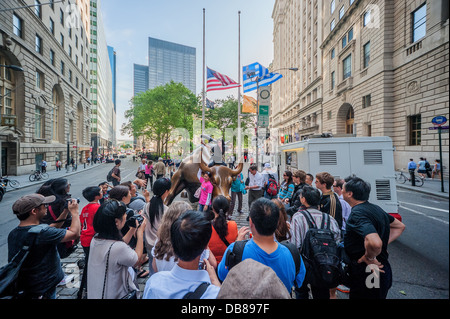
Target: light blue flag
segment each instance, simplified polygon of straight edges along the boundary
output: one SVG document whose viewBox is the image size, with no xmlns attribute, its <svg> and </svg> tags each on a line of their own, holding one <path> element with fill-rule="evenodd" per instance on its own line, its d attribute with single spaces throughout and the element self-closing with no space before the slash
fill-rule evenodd
<svg viewBox="0 0 450 319">
<path fill-rule="evenodd" d="M 243 78 L 244 86 L 243 84 L 244 93 L 246 93 L 257 89 L 257 80 L 259 80 L 259 87 L 268 86 L 277 81 L 281 79 L 284 75 L 277 73 L 270 73 L 269 70 L 257 62 L 243 67 Z"/>
</svg>

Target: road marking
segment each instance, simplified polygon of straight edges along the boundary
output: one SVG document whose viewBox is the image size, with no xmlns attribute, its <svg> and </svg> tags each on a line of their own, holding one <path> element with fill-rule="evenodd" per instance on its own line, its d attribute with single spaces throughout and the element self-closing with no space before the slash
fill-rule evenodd
<svg viewBox="0 0 450 319">
<path fill-rule="evenodd" d="M 399 201 L 400 205 L 405 204 L 413 205 L 416 206 L 429 209 L 438 211 L 443 212 L 449 213 L 449 210 L 437 208 L 429 207 L 431 206 L 426 206 L 415 204 L 410 203 L 402 202 Z"/>
<path fill-rule="evenodd" d="M 401 205 L 399 207 L 403 208 L 404 209 L 408 210 L 419 215 L 421 215 L 428 218 L 432 219 L 436 221 L 438 221 L 447 225 L 449 225 L 449 222 L 443 220 L 432 216 L 430 216 L 424 213 L 420 212 L 417 211 Z"/>
</svg>

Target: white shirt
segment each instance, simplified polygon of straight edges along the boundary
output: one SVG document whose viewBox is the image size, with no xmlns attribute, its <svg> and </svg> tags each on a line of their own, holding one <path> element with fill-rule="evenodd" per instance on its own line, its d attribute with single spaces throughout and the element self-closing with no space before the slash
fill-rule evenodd
<svg viewBox="0 0 450 319">
<path fill-rule="evenodd" d="M 256 172 L 254 176 L 252 173 L 249 173 L 249 185 L 247 186 L 258 186 L 257 188 L 253 188 L 250 190 L 261 190 L 264 185 L 264 177 L 258 172 Z"/>
<path fill-rule="evenodd" d="M 147 281 L 142 299 L 182 299 L 189 292 L 193 292 L 197 289 L 199 285 L 205 282 L 211 283 L 209 275 L 206 270 L 189 270 L 181 268 L 178 264 L 173 267 L 171 271 L 164 271 L 158 272 L 151 276 Z M 220 289 L 220 287 L 210 284 L 205 292 L 200 299 L 216 299 Z"/>
</svg>

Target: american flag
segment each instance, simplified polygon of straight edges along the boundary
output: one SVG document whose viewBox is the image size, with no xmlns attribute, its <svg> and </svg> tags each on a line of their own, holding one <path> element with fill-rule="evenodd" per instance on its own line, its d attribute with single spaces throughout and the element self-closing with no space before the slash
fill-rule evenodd
<svg viewBox="0 0 450 319">
<path fill-rule="evenodd" d="M 228 89 L 237 88 L 241 86 L 233 80 L 227 76 L 219 73 L 209 68 L 207 68 L 207 92 L 211 91 L 220 90 L 224 90 Z"/>
</svg>

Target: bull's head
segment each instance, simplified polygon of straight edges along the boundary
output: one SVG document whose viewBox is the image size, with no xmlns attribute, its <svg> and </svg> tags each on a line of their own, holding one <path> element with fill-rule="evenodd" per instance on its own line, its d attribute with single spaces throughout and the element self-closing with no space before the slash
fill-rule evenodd
<svg viewBox="0 0 450 319">
<path fill-rule="evenodd" d="M 213 198 L 220 195 L 226 197 L 230 202 L 231 200 L 229 193 L 232 183 L 236 178 L 242 171 L 244 166 L 243 162 L 241 161 L 237 168 L 233 170 L 225 166 L 217 165 L 212 167 L 208 167 L 203 161 L 200 161 L 200 169 L 204 172 L 211 172 L 211 181 L 214 186 L 213 194 Z"/>
</svg>

